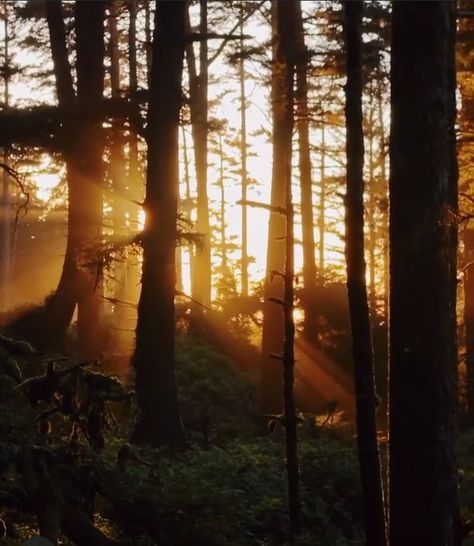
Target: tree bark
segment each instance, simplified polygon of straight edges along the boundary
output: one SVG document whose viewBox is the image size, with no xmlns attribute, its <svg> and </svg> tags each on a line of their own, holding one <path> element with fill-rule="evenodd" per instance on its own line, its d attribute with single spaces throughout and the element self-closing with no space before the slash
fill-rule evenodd
<svg viewBox="0 0 474 546">
<path fill-rule="evenodd" d="M 295 94 L 299 151 L 299 166 L 301 201 L 301 210 L 303 253 L 303 296 L 302 301 L 304 312 L 304 322 L 303 335 L 308 342 L 316 344 L 318 340 L 318 317 L 315 298 L 316 294 L 316 279 L 317 275 L 315 252 L 313 202 L 312 168 L 311 161 L 309 131 L 310 127 L 308 103 L 308 89 L 307 74 L 309 57 L 304 37 L 304 30 L 301 9 L 301 0 L 297 3 L 296 34 L 297 46 L 296 73 L 296 90 Z"/>
<path fill-rule="evenodd" d="M 320 183 L 319 208 L 318 231 L 319 235 L 318 252 L 318 278 L 320 286 L 324 285 L 325 271 L 325 236 L 326 228 L 325 224 L 326 218 L 326 132 L 324 119 L 322 120 L 321 131 Z"/>
<path fill-rule="evenodd" d="M 272 101 L 273 133 L 272 137 L 273 153 L 271 200 L 271 207 L 285 208 L 285 190 L 287 167 L 291 163 L 293 119 L 293 66 L 289 54 L 294 30 L 290 23 L 293 19 L 293 1 L 280 1 L 272 3 L 273 60 L 272 65 Z M 280 298 L 284 288 L 282 273 L 285 265 L 285 246 L 286 226 L 284 215 L 271 211 L 268 228 L 268 240 L 263 310 L 261 379 L 262 383 L 262 406 L 264 411 L 273 413 L 282 411 L 283 400 L 281 396 L 282 382 L 280 371 L 270 355 L 281 351 L 281 340 L 284 336 L 284 322 L 281 310 L 268 299 L 273 298 Z"/>
<path fill-rule="evenodd" d="M 138 406 L 141 412 L 133 434 L 133 442 L 140 444 L 181 446 L 184 442 L 184 433 L 179 414 L 178 397 L 175 375 L 175 251 L 176 245 L 179 180 L 178 163 L 179 119 L 182 91 L 181 84 L 185 39 L 185 2 L 158 1 L 156 8 L 147 139 L 148 148 L 145 208 L 146 218 L 143 236 L 143 263 L 141 292 L 138 307 L 138 317 L 134 363 Z"/>
<path fill-rule="evenodd" d="M 208 51 L 207 40 L 203 38 L 200 42 L 199 58 L 200 62 L 199 74 L 197 74 L 196 65 L 192 42 L 187 45 L 186 54 L 189 72 L 190 88 L 190 109 L 196 173 L 197 189 L 197 213 L 196 230 L 201 236 L 201 240 L 195 251 L 192 285 L 192 297 L 209 308 L 211 300 L 211 262 L 210 237 L 209 204 L 207 179 L 208 163 Z M 202 36 L 207 35 L 207 0 L 200 0 L 200 24 L 199 31 Z M 188 22 L 188 33 L 191 26 Z"/>
<path fill-rule="evenodd" d="M 451 546 L 460 544 L 458 519 L 457 479 L 454 449 L 457 397 L 456 298 L 457 206 L 457 177 L 455 131 L 455 76 L 454 65 L 455 1 L 438 1 L 425 2 L 397 2 L 393 3 L 392 26 L 391 106 L 392 112 L 390 155 L 390 242 L 391 246 L 390 285 L 390 461 L 389 465 L 390 497 L 390 538 L 392 546 Z"/>
<path fill-rule="evenodd" d="M 86 122 L 78 122 L 79 138 L 73 160 L 75 169 L 78 175 L 78 184 L 76 198 L 73 203 L 82 210 L 76 215 L 80 248 L 99 243 L 102 231 L 103 205 L 103 153 L 104 145 L 100 122 Z M 104 37 L 105 1 L 101 0 L 90 2 L 86 0 L 76 0 L 75 9 L 77 56 L 76 64 L 77 78 L 77 105 L 87 108 L 96 104 L 103 98 L 104 80 L 104 56 L 105 52 Z M 78 299 L 78 339 L 81 352 L 86 356 L 96 356 L 100 349 L 101 296 L 102 286 L 99 280 L 101 264 L 96 264 L 97 272 L 82 267 L 81 276 L 81 289 Z"/>
<path fill-rule="evenodd" d="M 239 28 L 241 37 L 240 42 L 239 76 L 240 96 L 241 145 L 241 198 L 242 202 L 241 235 L 241 288 L 242 296 L 246 298 L 249 294 L 248 261 L 248 233 L 247 206 L 246 206 L 248 190 L 248 178 L 247 157 L 248 153 L 247 144 L 247 115 L 245 76 L 244 39 L 245 5 L 241 2 Z"/>
<path fill-rule="evenodd" d="M 97 353 L 98 343 L 100 299 L 96 286 L 96 277 L 80 265 L 84 249 L 100 236 L 102 217 L 102 148 L 100 125 L 96 122 L 78 121 L 64 125 L 64 132 L 68 190 L 68 230 L 66 252 L 61 278 L 48 309 L 49 326 L 45 335 L 45 345 L 56 345 L 64 338 L 74 313 L 75 308 L 78 303 L 78 332 L 81 348 L 87 356 Z M 103 60 L 104 56 L 104 32 L 103 27 L 105 3 L 101 1 L 87 2 L 81 0 L 76 2 L 77 68 L 77 105 L 86 108 L 94 106 L 102 98 L 104 74 Z M 66 36 L 60 0 L 49 0 L 45 3 L 56 81 L 56 87 L 59 105 L 65 109 L 75 107 L 76 101 L 66 43 Z"/>
<path fill-rule="evenodd" d="M 345 37 L 347 81 L 345 88 L 346 102 L 345 108 L 346 128 L 347 190 L 345 200 L 345 225 L 347 282 L 352 333 L 352 345 L 356 402 L 357 441 L 360 475 L 363 497 L 366 542 L 366 546 L 382 546 L 387 545 L 383 491 L 377 439 L 375 382 L 374 377 L 374 360 L 366 280 L 366 266 L 364 254 L 364 183 L 363 174 L 364 146 L 362 100 L 362 24 L 363 2 L 358 0 L 344 3 L 344 33 Z"/>
<path fill-rule="evenodd" d="M 284 312 L 283 380 L 284 416 L 285 422 L 286 458 L 290 523 L 290 531 L 292 535 L 299 535 L 301 531 L 301 512 L 299 474 L 297 430 L 297 418 L 294 391 L 294 378 L 295 356 L 294 352 L 295 326 L 293 315 L 294 307 L 294 281 L 295 277 L 294 256 L 294 212 L 292 194 L 291 161 L 288 156 L 286 163 L 285 174 L 285 190 L 286 228 L 285 251 L 284 288 L 283 308 Z M 287 93 L 288 101 L 292 103 L 293 88 L 292 67 L 288 66 Z M 279 17 L 295 17 L 296 2 L 289 2 L 288 8 L 283 11 Z M 291 50 L 286 53 L 290 59 L 294 56 Z M 288 24 L 294 23 L 294 19 L 289 19 Z M 294 10 L 290 11 L 291 3 Z M 288 48 L 295 44 L 289 43 Z"/>
<path fill-rule="evenodd" d="M 11 294 L 12 266 L 12 220 L 11 215 L 10 184 L 9 176 L 7 171 L 3 168 L 2 179 L 2 198 L 0 212 L 0 272 L 0 312 L 6 312 L 10 306 Z M 10 82 L 9 67 L 10 63 L 9 52 L 9 11 L 8 4 L 5 0 L 3 3 L 4 31 L 4 57 L 5 68 L 3 76 L 4 92 L 4 109 L 8 111 L 10 102 Z M 3 163 L 8 166 L 9 160 L 8 148 L 4 147 L 3 152 Z"/>
</svg>

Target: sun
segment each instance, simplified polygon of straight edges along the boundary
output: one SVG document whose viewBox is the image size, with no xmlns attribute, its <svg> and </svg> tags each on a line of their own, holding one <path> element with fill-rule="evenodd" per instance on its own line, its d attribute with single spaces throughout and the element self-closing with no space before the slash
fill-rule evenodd
<svg viewBox="0 0 474 546">
<path fill-rule="evenodd" d="M 50 199 L 54 190 L 60 182 L 60 174 L 42 173 L 33 176 L 33 180 L 36 187 L 36 197 L 44 202 L 48 202 Z"/>
</svg>

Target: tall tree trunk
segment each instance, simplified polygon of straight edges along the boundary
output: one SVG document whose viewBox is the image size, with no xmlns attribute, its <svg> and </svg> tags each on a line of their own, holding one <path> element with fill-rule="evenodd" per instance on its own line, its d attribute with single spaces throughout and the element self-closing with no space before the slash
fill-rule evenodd
<svg viewBox="0 0 474 546">
<path fill-rule="evenodd" d="M 302 301 L 304 310 L 304 326 L 303 333 L 306 340 L 312 343 L 317 343 L 318 337 L 318 318 L 315 299 L 316 291 L 316 267 L 314 229 L 312 173 L 309 130 L 310 126 L 308 103 L 308 88 L 307 75 L 309 56 L 305 42 L 302 16 L 301 1 L 297 1 L 296 31 L 297 50 L 296 75 L 296 91 L 295 95 L 299 152 L 299 165 L 301 200 L 301 209 L 303 252 L 303 281 L 304 289 Z"/>
<path fill-rule="evenodd" d="M 382 203 L 388 203 L 388 188 L 386 156 L 387 149 L 386 146 L 387 142 L 384 115 L 384 88 L 382 75 L 379 71 L 379 79 L 377 91 L 377 105 L 378 121 L 380 133 L 380 165 L 382 186 L 384 194 Z M 382 205 L 383 228 L 383 244 L 382 248 L 383 256 L 383 271 L 384 293 L 384 311 L 385 317 L 388 317 L 389 311 L 389 237 L 388 206 Z"/>
<path fill-rule="evenodd" d="M 225 183 L 224 154 L 222 142 L 222 135 L 220 132 L 218 136 L 219 148 L 219 178 L 220 200 L 220 235 L 221 261 L 222 277 L 225 281 L 228 266 L 227 259 L 226 221 L 226 206 Z"/>
<path fill-rule="evenodd" d="M 9 176 L 7 171 L 3 168 L 2 179 L 2 197 L 0 215 L 0 227 L 1 231 L 0 248 L 0 311 L 6 311 L 10 306 L 12 271 L 12 233 L 11 208 L 9 182 Z M 5 68 L 3 76 L 4 90 L 4 109 L 8 111 L 10 100 L 10 77 L 8 71 L 10 66 L 9 51 L 9 11 L 8 4 L 5 0 L 3 1 L 4 31 L 4 66 Z M 3 164 L 8 165 L 9 159 L 8 148 L 3 148 Z"/>
<path fill-rule="evenodd" d="M 292 62 L 288 57 L 294 30 L 290 23 L 293 19 L 294 1 L 279 1 L 272 3 L 273 60 L 272 69 L 272 101 L 273 133 L 272 137 L 273 153 L 271 200 L 271 208 L 285 208 L 285 190 L 287 167 L 291 165 L 293 118 L 293 76 L 294 72 Z M 284 288 L 282 273 L 285 265 L 285 248 L 286 224 L 284 215 L 271 211 L 269 220 L 266 271 L 264 294 L 262 338 L 262 368 L 261 372 L 262 386 L 262 406 L 265 412 L 280 412 L 283 404 L 282 395 L 282 377 L 271 355 L 281 351 L 281 340 L 284 336 L 284 320 L 280 309 L 269 298 L 280 298 Z"/>
<path fill-rule="evenodd" d="M 185 196 L 183 204 L 183 213 L 186 219 L 191 222 L 194 205 L 191 193 L 191 184 L 189 168 L 189 158 L 186 134 L 186 130 L 183 124 L 182 128 L 183 156 L 184 170 L 185 192 Z M 194 244 L 190 242 L 187 249 L 189 260 L 189 277 L 190 283 L 192 283 L 194 268 Z"/>
<path fill-rule="evenodd" d="M 247 156 L 247 122 L 245 72 L 244 47 L 244 31 L 245 9 L 243 1 L 240 6 L 240 33 L 241 37 L 240 42 L 239 75 L 240 95 L 240 110 L 241 132 L 241 197 L 242 201 L 241 238 L 241 291 L 243 297 L 247 297 L 249 293 L 248 262 L 248 232 L 247 207 L 245 204 L 247 200 L 248 187 Z"/>
<path fill-rule="evenodd" d="M 207 24 L 207 0 L 200 0 L 200 23 L 199 32 L 204 38 L 200 41 L 199 60 L 199 76 L 196 72 L 196 62 L 191 42 L 187 47 L 187 56 L 190 84 L 190 106 L 197 186 L 197 213 L 196 230 L 201 236 L 200 244 L 196 248 L 194 260 L 196 265 L 193 270 L 192 293 L 193 298 L 209 308 L 211 300 L 211 261 L 209 207 L 207 176 L 208 166 L 208 48 L 206 36 L 208 31 Z"/>
<path fill-rule="evenodd" d="M 321 134 L 320 179 L 319 213 L 318 226 L 319 237 L 318 252 L 318 278 L 320 286 L 324 284 L 325 270 L 325 234 L 326 228 L 325 224 L 326 218 L 326 131 L 324 118 L 321 122 Z"/>
<path fill-rule="evenodd" d="M 147 140 L 148 148 L 145 208 L 146 218 L 143 236 L 143 267 L 141 292 L 138 307 L 138 318 L 134 359 L 137 397 L 140 415 L 133 434 L 133 441 L 139 444 L 162 445 L 183 445 L 184 433 L 179 414 L 178 397 L 175 375 L 175 250 L 176 246 L 179 181 L 179 119 L 182 91 L 181 84 L 185 39 L 185 2 L 158 1 L 155 18 Z"/>
<path fill-rule="evenodd" d="M 364 145 L 362 103 L 362 24 L 363 2 L 358 0 L 344 3 L 344 32 L 345 36 L 347 81 L 345 88 L 347 183 L 345 227 L 347 278 L 350 316 L 351 320 L 356 402 L 357 442 L 365 521 L 366 546 L 383 546 L 387 544 L 383 492 L 377 438 L 375 381 L 374 376 L 374 360 L 367 290 L 365 277 L 366 269 L 364 253 L 364 182 L 363 175 Z"/>
<path fill-rule="evenodd" d="M 285 193 L 286 227 L 285 250 L 284 289 L 283 307 L 284 313 L 283 380 L 284 408 L 286 451 L 286 461 L 290 523 L 290 531 L 292 535 L 299 535 L 301 531 L 301 514 L 297 430 L 297 419 L 294 392 L 294 376 L 295 358 L 294 349 L 295 327 L 293 314 L 294 308 L 294 279 L 295 275 L 294 258 L 294 212 L 292 195 L 291 158 L 287 156 L 285 172 Z M 287 24 L 294 24 L 296 2 L 291 1 L 286 9 L 282 9 L 283 2 L 279 2 L 277 18 L 289 18 Z M 287 87 L 286 93 L 288 101 L 292 104 L 293 90 L 293 66 L 288 66 Z M 293 59 L 293 50 L 289 49 L 286 53 L 287 59 Z M 290 43 L 285 46 L 291 48 L 295 44 Z"/>
<path fill-rule="evenodd" d="M 110 146 L 110 171 L 112 186 L 113 200 L 112 221 L 114 237 L 117 241 L 125 239 L 128 232 L 126 224 L 127 206 L 127 191 L 126 168 L 124 152 L 125 132 L 124 122 L 119 119 L 113 119 Z M 117 26 L 117 2 L 112 0 L 109 4 L 108 25 L 109 36 L 108 49 L 110 64 L 111 94 L 113 98 L 120 98 L 120 81 L 121 77 L 119 43 L 119 32 Z M 124 328 L 129 310 L 122 301 L 126 301 L 127 279 L 127 261 L 125 255 L 123 260 L 118 260 L 115 265 L 114 272 L 115 290 L 114 290 L 116 302 L 114 312 L 114 319 L 116 326 Z M 119 343 L 122 345 L 122 338 Z"/>
<path fill-rule="evenodd" d="M 456 300 L 457 207 L 457 180 L 455 131 L 455 78 L 454 65 L 455 1 L 438 0 L 429 2 L 397 2 L 393 3 L 392 26 L 391 106 L 392 114 L 390 153 L 390 235 L 391 254 L 390 277 L 390 453 L 389 462 L 390 502 L 390 546 L 448 546 L 459 545 L 456 465 L 454 451 L 457 398 Z"/>
<path fill-rule="evenodd" d="M 368 188 L 367 216 L 368 232 L 367 242 L 368 246 L 369 276 L 369 308 L 372 318 L 376 316 L 377 308 L 376 277 L 376 253 L 377 241 L 376 202 L 377 182 L 375 172 L 374 142 L 375 136 L 375 123 L 373 102 L 374 102 L 372 85 L 369 92 L 370 98 L 368 128 L 367 134 L 369 147 L 368 160 L 369 181 Z"/>
<path fill-rule="evenodd" d="M 143 176 L 140 168 L 139 151 L 139 141 L 137 133 L 137 129 L 140 119 L 139 106 L 137 100 L 138 85 L 137 64 L 137 31 L 136 27 L 137 17 L 137 1 L 129 0 L 128 5 L 129 15 L 128 50 L 129 91 L 133 105 L 131 115 L 128 121 L 129 126 L 128 137 L 128 186 L 127 190 L 129 223 L 129 233 L 138 227 L 139 219 L 138 215 L 139 209 L 131 200 L 137 202 L 141 201 L 143 197 Z M 127 260 L 124 300 L 128 302 L 133 302 L 137 300 L 138 292 L 137 288 L 140 280 L 140 267 L 137 257 L 130 253 Z M 132 326 L 133 316 L 127 320 L 127 330 Z"/>
<path fill-rule="evenodd" d="M 80 247 L 98 243 L 102 232 L 103 204 L 103 155 L 104 145 L 100 122 L 92 121 L 79 121 L 77 126 L 80 137 L 73 159 L 78 177 L 78 182 L 75 204 L 82 209 L 76 215 Z M 105 1 L 99 0 L 92 2 L 85 0 L 76 0 L 75 9 L 77 56 L 76 64 L 77 78 L 77 103 L 79 107 L 88 108 L 98 104 L 103 99 L 104 79 L 104 56 L 105 52 L 104 37 Z M 78 338 L 81 351 L 88 356 L 96 356 L 99 350 L 100 336 L 100 315 L 102 302 L 101 298 L 102 286 L 96 273 L 83 268 L 81 272 L 81 289 L 78 299 Z"/>
<path fill-rule="evenodd" d="M 47 346 L 54 345 L 64 338 L 73 316 L 78 297 L 79 284 L 76 280 L 79 275 L 77 263 L 77 244 L 74 231 L 75 211 L 78 205 L 74 202 L 75 188 L 79 182 L 72 165 L 74 127 L 72 122 L 64 129 L 64 138 L 66 142 L 66 148 L 64 155 L 66 162 L 68 194 L 68 227 L 66 251 L 63 267 L 59 283 L 50 305 L 48 319 L 49 323 L 45 333 L 47 338 L 45 341 Z M 56 92 L 59 105 L 62 109 L 74 108 L 76 102 L 71 70 L 66 43 L 66 34 L 61 4 L 61 0 L 47 0 L 45 4 L 54 68 L 56 87 Z"/>
<path fill-rule="evenodd" d="M 68 232 L 65 259 L 59 284 L 49 306 L 48 325 L 44 337 L 45 345 L 55 345 L 63 339 L 72 319 L 76 305 L 78 303 L 78 332 L 80 345 L 85 355 L 94 355 L 98 349 L 100 297 L 97 287 L 97 277 L 82 266 L 84 249 L 100 236 L 102 217 L 102 156 L 103 146 L 99 123 L 85 120 L 69 122 L 64 128 L 65 153 L 68 187 Z M 85 108 L 96 105 L 102 97 L 104 76 L 104 27 L 105 3 L 101 1 L 89 2 L 78 0 L 75 5 L 77 45 L 77 104 Z M 58 102 L 62 109 L 74 108 L 76 101 L 66 44 L 66 36 L 60 0 L 48 0 L 45 4 L 55 73 Z"/>
</svg>

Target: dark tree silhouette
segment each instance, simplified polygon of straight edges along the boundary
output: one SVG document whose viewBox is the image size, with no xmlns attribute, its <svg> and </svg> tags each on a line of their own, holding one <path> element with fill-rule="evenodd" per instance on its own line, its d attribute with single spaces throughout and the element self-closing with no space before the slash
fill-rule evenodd
<svg viewBox="0 0 474 546">
<path fill-rule="evenodd" d="M 363 80 L 362 75 L 362 25 L 363 1 L 344 2 L 344 28 L 347 63 L 347 82 L 345 87 L 346 103 L 345 108 L 346 126 L 347 188 L 345 200 L 345 209 L 347 282 L 352 333 L 356 406 L 357 436 L 359 462 L 365 517 L 366 546 L 382 546 L 386 544 L 386 533 L 384 503 L 380 463 L 377 440 L 376 409 L 376 400 L 374 374 L 374 360 L 366 280 L 366 265 L 364 255 L 364 180 L 363 175 L 364 145 L 362 105 Z"/>
<path fill-rule="evenodd" d="M 409 2 L 398 1 L 393 4 L 392 27 L 391 99 L 392 115 L 390 153 L 390 240 L 391 254 L 390 277 L 390 455 L 389 460 L 390 542 L 392 546 L 452 546 L 460 544 L 458 529 L 457 475 L 454 451 L 457 398 L 456 302 L 457 202 L 457 172 L 454 124 L 455 120 L 455 77 L 454 48 L 456 3 L 451 1 Z"/>
<path fill-rule="evenodd" d="M 86 354 L 94 355 L 98 349 L 100 297 L 96 284 L 96 278 L 80 263 L 85 261 L 83 251 L 100 237 L 102 220 L 102 183 L 103 169 L 102 162 L 103 146 L 100 123 L 94 120 L 80 119 L 65 124 L 63 133 L 68 185 L 68 232 L 66 252 L 62 274 L 49 308 L 49 327 L 44 339 L 47 345 L 52 345 L 62 340 L 72 319 L 76 304 L 78 308 L 78 332 L 81 349 Z M 77 61 L 77 98 L 74 90 L 66 43 L 66 37 L 61 2 L 54 0 L 45 3 L 54 65 L 59 106 L 65 110 L 76 105 L 86 110 L 95 106 L 102 99 L 104 80 L 104 29 L 105 1 L 90 2 L 76 0 L 75 12 Z"/>
<path fill-rule="evenodd" d="M 186 5 L 184 1 L 175 2 L 159 1 L 157 5 L 154 30 L 147 140 L 148 145 L 145 207 L 146 218 L 142 241 L 143 253 L 142 285 L 138 308 L 138 320 L 136 332 L 136 348 L 133 361 L 136 374 L 136 387 L 138 404 L 141 412 L 133 436 L 133 441 L 140 444 L 179 446 L 185 442 L 184 433 L 179 414 L 177 387 L 175 379 L 175 256 L 177 225 L 179 174 L 178 167 L 179 116 L 182 99 L 181 83 L 185 42 L 185 13 Z"/>
<path fill-rule="evenodd" d="M 268 299 L 273 297 L 280 298 L 284 288 L 283 278 L 272 272 L 283 272 L 285 261 L 285 242 L 286 233 L 285 216 L 277 211 L 285 208 L 285 186 L 289 163 L 291 166 L 293 119 L 293 80 L 294 72 L 293 47 L 294 33 L 293 16 L 294 4 L 293 0 L 272 3 L 273 49 L 272 82 L 273 147 L 272 187 L 271 194 L 271 212 L 269 220 L 266 275 L 264 296 L 262 342 L 262 405 L 265 411 L 278 412 L 282 410 L 282 381 L 280 371 L 271 358 L 270 354 L 279 352 L 284 334 L 284 322 L 281 311 Z"/>
<path fill-rule="evenodd" d="M 318 317 L 315 298 L 317 274 L 315 255 L 313 196 L 312 171 L 310 144 L 310 124 L 308 102 L 308 75 L 309 53 L 305 43 L 304 30 L 301 8 L 301 2 L 297 2 L 296 33 L 297 47 L 296 70 L 296 87 L 295 94 L 299 155 L 299 168 L 301 199 L 301 212 L 303 247 L 303 284 L 304 288 L 302 300 L 304 311 L 304 328 L 303 333 L 306 339 L 313 344 L 317 342 L 317 329 Z"/>
</svg>

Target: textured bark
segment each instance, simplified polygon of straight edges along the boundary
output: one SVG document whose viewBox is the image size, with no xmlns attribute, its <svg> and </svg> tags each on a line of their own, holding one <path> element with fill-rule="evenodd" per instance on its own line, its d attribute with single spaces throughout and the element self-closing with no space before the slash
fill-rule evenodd
<svg viewBox="0 0 474 546">
<path fill-rule="evenodd" d="M 357 443 L 360 475 L 363 497 L 366 542 L 366 546 L 383 546 L 387 544 L 383 492 L 377 438 L 375 381 L 374 379 L 374 360 L 366 279 L 366 265 L 364 255 L 364 183 L 363 174 L 364 146 L 362 100 L 362 23 L 363 1 L 344 2 L 344 33 L 345 37 L 347 81 L 345 88 L 346 102 L 345 108 L 346 126 L 347 192 L 345 199 L 345 249 L 347 272 L 347 282 L 352 334 L 352 346 L 356 403 Z"/>
<path fill-rule="evenodd" d="M 390 238 L 391 252 L 390 279 L 390 462 L 389 466 L 390 496 L 390 540 L 392 546 L 448 546 L 459 545 L 456 465 L 454 451 L 457 397 L 456 298 L 457 208 L 457 174 L 455 148 L 455 84 L 454 61 L 455 5 L 454 1 L 404 2 L 393 3 L 391 93 L 392 118 L 390 152 Z"/>
<path fill-rule="evenodd" d="M 293 33 L 292 23 L 293 1 L 280 1 L 272 3 L 273 50 L 272 75 L 272 96 L 273 134 L 272 138 L 273 152 L 271 207 L 285 207 L 285 188 L 288 165 L 291 164 L 293 119 L 293 65 L 288 56 Z M 285 263 L 285 242 L 286 228 L 284 215 L 272 212 L 269 219 L 266 275 L 264 293 L 262 338 L 262 405 L 265 412 L 281 412 L 283 403 L 282 396 L 282 380 L 279 368 L 269 355 L 281 352 L 281 341 L 284 336 L 284 322 L 281 310 L 268 298 L 281 298 L 284 288 L 283 278 L 279 274 L 275 275 L 271 272 L 283 273 Z"/>
<path fill-rule="evenodd" d="M 296 30 L 297 50 L 296 75 L 296 90 L 295 95 L 299 152 L 299 168 L 301 199 L 301 210 L 303 253 L 303 284 L 304 288 L 302 302 L 304 313 L 304 327 L 303 332 L 305 339 L 311 343 L 317 343 L 318 337 L 318 317 L 315 300 L 317 275 L 315 253 L 313 197 L 312 172 L 309 131 L 310 127 L 308 103 L 308 88 L 307 75 L 309 56 L 305 43 L 301 9 L 301 0 L 297 4 Z"/>
<path fill-rule="evenodd" d="M 138 318 L 134 359 L 137 399 L 141 413 L 133 435 L 133 441 L 140 444 L 179 446 L 184 443 L 184 433 L 179 414 L 177 387 L 175 379 L 175 283 L 176 279 L 175 264 L 179 179 L 178 164 L 179 118 L 182 91 L 181 84 L 185 38 L 185 2 L 158 1 L 156 9 L 147 138 L 147 170 L 145 208 L 146 218 L 143 240 L 143 256 L 142 285 L 138 308 Z"/>
</svg>

